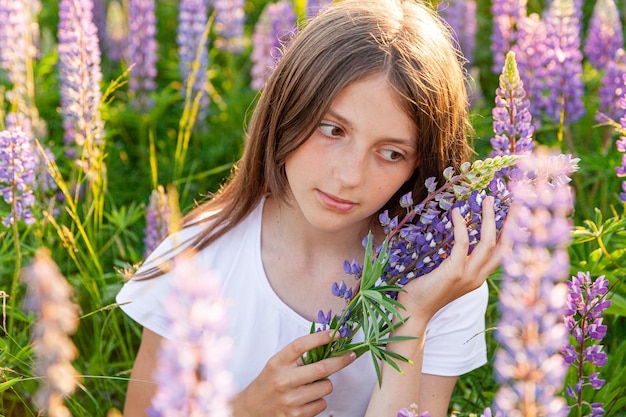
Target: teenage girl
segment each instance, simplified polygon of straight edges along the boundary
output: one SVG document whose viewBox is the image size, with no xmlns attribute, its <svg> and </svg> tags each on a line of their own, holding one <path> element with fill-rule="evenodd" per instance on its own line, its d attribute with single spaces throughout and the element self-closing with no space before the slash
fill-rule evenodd
<svg viewBox="0 0 626 417">
<path fill-rule="evenodd" d="M 297 34 L 264 88 L 249 124 L 244 152 L 230 180 L 213 197 L 185 216 L 183 229 L 163 242 L 116 297 L 125 312 L 143 326 L 143 335 L 129 383 L 125 408 L 126 417 L 144 416 L 157 386 L 151 383 L 161 340 L 168 337 L 164 303 L 171 290 L 172 275 L 159 266 L 184 248 L 191 248 L 206 270 L 219 276 L 228 307 L 228 326 L 235 345 L 228 365 L 238 389 L 231 402 L 234 417 L 272 417 L 283 416 L 390 417 L 414 403 L 434 417 L 445 416 L 457 377 L 485 363 L 484 314 L 488 297 L 485 280 L 499 262 L 492 198 L 485 199 L 480 242 L 469 257 L 467 227 L 457 211 L 453 212 L 455 243 L 451 255 L 434 271 L 409 283 L 398 297 L 410 319 L 393 334 L 414 336 L 418 339 L 390 344 L 388 348 L 412 360 L 413 364 L 401 363 L 402 374 L 383 363 L 381 388 L 378 384 L 370 356 L 343 355 L 304 366 L 298 359 L 311 348 L 328 343 L 329 332 L 307 333 L 319 310 L 340 312 L 345 303 L 331 294 L 331 284 L 345 279 L 343 260 L 364 259 L 363 239 L 371 229 L 378 244 L 385 238 L 377 219 L 383 209 L 400 214 L 399 197 L 411 190 L 417 202 L 425 195 L 424 179 L 440 175 L 447 166 L 457 167 L 468 158 L 468 109 L 463 68 L 448 31 L 429 7 L 412 0 L 346 0 L 334 3 Z"/>
</svg>

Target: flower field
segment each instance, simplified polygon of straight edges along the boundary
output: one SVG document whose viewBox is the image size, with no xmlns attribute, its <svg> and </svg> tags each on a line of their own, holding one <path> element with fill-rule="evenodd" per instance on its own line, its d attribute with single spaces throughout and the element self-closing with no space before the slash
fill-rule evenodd
<svg viewBox="0 0 626 417">
<path fill-rule="evenodd" d="M 291 35 L 329 1 L 267 0 L 0 0 L 0 299 L 2 306 L 0 337 L 0 416 L 31 417 L 46 411 L 50 416 L 120 416 L 130 373 L 142 330 L 115 305 L 115 294 L 165 234 L 179 227 L 181 216 L 221 186 L 241 152 L 247 119 L 267 77 Z M 502 233 L 508 251 L 501 267 L 489 278 L 490 302 L 487 312 L 488 364 L 460 378 L 451 398 L 450 413 L 461 416 L 626 416 L 626 81 L 626 0 L 442 0 L 434 5 L 454 31 L 468 71 L 475 160 L 510 154 L 525 155 L 519 170 L 549 173 L 547 179 L 512 187 L 511 193 L 521 206 L 517 221 Z M 167 409 L 168 392 L 161 392 L 162 411 Z M 175 345 L 162 356 L 176 357 Z M 409 405 L 397 415 L 410 416 Z"/>
</svg>

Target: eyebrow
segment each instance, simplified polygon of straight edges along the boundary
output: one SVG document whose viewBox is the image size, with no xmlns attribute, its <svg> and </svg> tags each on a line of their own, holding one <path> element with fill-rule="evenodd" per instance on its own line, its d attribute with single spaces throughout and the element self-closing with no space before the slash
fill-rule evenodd
<svg viewBox="0 0 626 417">
<path fill-rule="evenodd" d="M 416 139 L 412 138 L 406 139 L 401 138 L 387 137 L 385 140 L 392 143 L 408 146 L 414 149 L 417 149 Z M 353 127 L 349 120 L 337 113 L 330 108 L 326 113 L 339 121 L 341 124 L 345 125 L 350 128 L 354 128 Z"/>
</svg>

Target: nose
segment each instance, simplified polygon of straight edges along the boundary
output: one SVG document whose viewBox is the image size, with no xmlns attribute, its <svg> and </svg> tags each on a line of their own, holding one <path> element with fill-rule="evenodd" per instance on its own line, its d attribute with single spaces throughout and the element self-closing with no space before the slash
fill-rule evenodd
<svg viewBox="0 0 626 417">
<path fill-rule="evenodd" d="M 334 168 L 334 176 L 343 188 L 355 188 L 362 184 L 366 175 L 366 171 L 367 161 L 364 153 L 353 149 L 335 159 Z"/>
</svg>

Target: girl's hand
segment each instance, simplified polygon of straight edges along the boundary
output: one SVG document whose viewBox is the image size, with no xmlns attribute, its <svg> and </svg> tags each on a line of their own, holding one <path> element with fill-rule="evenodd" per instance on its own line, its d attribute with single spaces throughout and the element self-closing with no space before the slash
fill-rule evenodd
<svg viewBox="0 0 626 417">
<path fill-rule="evenodd" d="M 300 337 L 289 344 L 270 359 L 257 378 L 246 388 L 231 400 L 233 415 L 239 417 L 273 417 L 277 416 L 294 417 L 314 416 L 326 409 L 326 402 L 323 397 L 331 393 L 333 389 L 332 382 L 326 378 L 353 362 L 356 357 L 353 352 L 342 356 L 325 359 L 309 365 L 301 365 L 301 356 L 311 349 L 329 343 L 331 336 L 331 331 L 324 331 Z"/>
<path fill-rule="evenodd" d="M 450 302 L 479 287 L 486 279 L 499 265 L 501 256 L 496 239 L 496 230 L 493 197 L 488 197 L 483 201 L 482 210 L 481 239 L 469 256 L 469 238 L 467 228 L 464 220 L 457 209 L 453 209 L 452 216 L 454 231 L 454 245 L 449 256 L 440 266 L 430 273 L 412 281 L 405 286 L 407 293 L 399 293 L 399 300 L 406 308 L 409 315 L 429 319 L 441 308 Z"/>
</svg>

